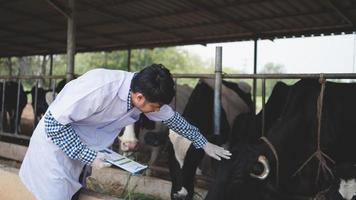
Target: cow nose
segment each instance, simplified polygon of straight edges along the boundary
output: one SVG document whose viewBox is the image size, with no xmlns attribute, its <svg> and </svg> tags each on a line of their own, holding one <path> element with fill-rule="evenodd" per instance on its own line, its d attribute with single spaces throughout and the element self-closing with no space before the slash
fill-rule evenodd
<svg viewBox="0 0 356 200">
<path fill-rule="evenodd" d="M 134 146 L 133 151 L 138 151 L 140 145 L 139 142 L 136 142 Z"/>
<path fill-rule="evenodd" d="M 126 146 L 129 152 L 130 151 L 136 151 L 138 148 L 138 142 L 124 142 L 124 146 Z"/>
</svg>

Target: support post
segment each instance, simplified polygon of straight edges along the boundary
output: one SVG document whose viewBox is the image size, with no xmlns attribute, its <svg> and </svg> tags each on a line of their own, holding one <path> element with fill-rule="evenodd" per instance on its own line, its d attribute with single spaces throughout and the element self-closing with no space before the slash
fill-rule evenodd
<svg viewBox="0 0 356 200">
<path fill-rule="evenodd" d="M 128 49 L 128 53 L 127 64 L 127 70 L 130 71 L 131 71 L 131 49 Z"/>
<path fill-rule="evenodd" d="M 220 135 L 220 127 L 221 107 L 221 95 L 222 75 L 222 47 L 216 47 L 215 64 L 215 80 L 214 99 L 214 134 L 216 135 Z"/>
<path fill-rule="evenodd" d="M 254 108 L 254 113 L 256 113 L 256 108 L 257 104 L 256 99 L 257 82 L 256 84 L 257 80 L 255 77 L 253 80 L 253 99 L 254 105 L 253 110 Z M 256 74 L 257 74 L 257 37 L 254 41 L 254 69 L 253 73 Z"/>
<path fill-rule="evenodd" d="M 68 0 L 70 10 L 71 10 L 70 16 L 67 20 L 68 25 L 67 34 L 67 69 L 66 76 L 67 82 L 73 79 L 74 77 L 75 54 L 76 50 L 76 39 L 75 34 L 76 36 L 75 23 L 75 0 Z"/>
<path fill-rule="evenodd" d="M 11 76 L 12 76 L 12 61 L 11 57 L 8 57 L 7 59 L 8 73 L 9 71 L 8 75 Z"/>
<path fill-rule="evenodd" d="M 50 61 L 49 76 L 52 76 L 53 74 L 53 54 L 50 54 L 50 58 L 49 56 Z M 51 79 L 50 77 L 49 82 L 48 88 L 51 88 L 52 84 L 52 77 Z"/>
<path fill-rule="evenodd" d="M 265 134 L 265 104 L 266 88 L 266 79 L 262 79 L 262 136 L 266 135 Z"/>
<path fill-rule="evenodd" d="M 46 74 L 47 57 L 47 55 L 43 55 L 43 58 L 41 66 L 40 73 L 39 75 L 41 76 L 45 76 Z M 44 88 L 45 82 L 44 78 L 41 78 L 39 82 L 38 87 L 43 88 Z"/>
</svg>

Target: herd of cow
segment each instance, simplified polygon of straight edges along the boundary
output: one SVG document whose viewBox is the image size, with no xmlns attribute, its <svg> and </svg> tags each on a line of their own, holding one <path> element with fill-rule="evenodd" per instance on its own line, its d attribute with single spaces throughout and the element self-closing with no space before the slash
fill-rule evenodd
<svg viewBox="0 0 356 200">
<path fill-rule="evenodd" d="M 356 190 L 356 185 L 347 182 L 351 180 L 355 182 L 355 169 L 356 158 L 353 154 L 356 150 L 356 134 L 354 133 L 356 122 L 354 115 L 356 111 L 356 84 L 350 83 L 321 82 L 315 79 L 303 79 L 291 86 L 278 82 L 275 86 L 265 106 L 264 110 L 256 115 L 252 110 L 253 106 L 248 84 L 242 82 L 238 84 L 224 81 L 222 89 L 222 98 L 221 131 L 220 135 L 213 135 L 213 81 L 201 79 L 194 89 L 181 93 L 182 88 L 178 87 L 177 97 L 184 99 L 179 104 L 178 110 L 189 122 L 198 127 L 210 142 L 228 147 L 232 154 L 232 159 L 214 163 L 215 169 L 215 179 L 210 185 L 206 199 L 283 200 L 334 199 L 335 195 L 341 195 L 343 199 L 352 199 Z M 121 144 L 128 140 L 133 141 L 148 141 L 149 135 L 169 138 L 169 169 L 172 182 L 171 199 L 192 199 L 194 192 L 194 179 L 196 170 L 204 155 L 203 150 L 198 150 L 187 140 L 173 132 L 163 129 L 159 123 L 149 130 L 141 124 L 136 124 L 135 132 L 126 131 L 120 136 Z M 349 165 L 347 176 L 341 177 L 335 176 L 334 167 L 340 164 Z M 340 179 L 348 183 L 341 186 Z M 352 194 L 339 194 L 346 190 Z M 263 112 L 265 121 L 262 126 Z M 262 135 L 262 127 L 264 127 L 264 135 Z M 150 164 L 154 162 L 151 157 Z"/>
<path fill-rule="evenodd" d="M 18 82 L 12 81 L 6 81 L 4 86 L 4 82 L 0 82 L 0 106 L 1 104 L 0 110 L 4 110 L 1 117 L 2 121 L 1 125 L 4 132 L 9 133 L 15 133 L 16 129 L 16 125 L 19 133 L 26 134 L 21 132 L 21 128 L 20 123 L 22 113 L 28 101 L 27 94 L 31 93 L 32 103 L 32 107 L 36 108 L 35 119 L 37 123 L 41 118 L 48 108 L 48 104 L 49 96 L 53 96 L 52 90 L 49 90 L 38 87 L 36 92 L 35 86 L 30 89 L 32 90 L 28 92 L 24 90 L 24 88 L 22 84 L 19 85 Z M 63 78 L 56 86 L 55 91 L 57 94 L 64 86 L 66 82 Z M 18 103 L 18 109 L 16 108 Z M 35 103 L 35 98 L 36 100 L 36 106 Z"/>
<path fill-rule="evenodd" d="M 321 194 L 340 194 L 340 186 L 334 186 L 341 183 L 339 178 L 334 172 L 334 167 L 343 164 L 350 165 L 351 170 L 346 177 L 340 177 L 344 181 L 354 180 L 356 176 L 354 170 L 356 158 L 353 154 L 356 150 L 355 140 L 356 110 L 356 83 L 343 83 L 327 82 L 315 79 L 303 79 L 290 86 L 280 82 L 276 84 L 263 110 L 256 115 L 253 110 L 253 104 L 249 85 L 243 82 L 238 83 L 223 81 L 221 108 L 221 131 L 219 135 L 213 135 L 213 117 L 214 81 L 209 79 L 201 79 L 194 89 L 187 86 L 177 86 L 177 95 L 170 105 L 179 112 L 192 124 L 199 128 L 210 142 L 224 146 L 232 152 L 231 160 L 212 161 L 215 177 L 210 185 L 206 199 L 283 200 L 332 199 L 325 196 L 320 199 Z M 170 130 L 160 123 L 151 122 L 143 117 L 133 126 L 128 127 L 119 134 L 121 150 L 127 152 L 137 151 L 138 143 L 145 148 L 150 148 L 152 152 L 149 164 L 153 165 L 163 144 L 168 144 L 169 157 L 168 162 L 172 184 L 171 199 L 192 199 L 194 194 L 194 178 L 198 168 L 204 156 L 204 151 L 200 149 L 195 149 L 191 142 Z M 4 108 L 9 118 L 4 117 L 3 128 L 10 132 L 14 130 L 15 123 L 16 101 L 10 99 L 17 96 L 17 83 L 6 82 Z M 41 117 L 49 105 L 45 102 L 45 91 L 39 88 L 37 92 L 37 111 L 36 116 Z M 26 104 L 27 98 L 21 85 L 19 115 Z M 342 199 L 352 199 L 355 193 L 356 186 L 346 186 L 355 188 L 350 196 L 342 194 Z M 63 82 L 56 88 L 57 93 L 64 86 Z M 34 88 L 31 92 L 34 100 Z"/>
</svg>

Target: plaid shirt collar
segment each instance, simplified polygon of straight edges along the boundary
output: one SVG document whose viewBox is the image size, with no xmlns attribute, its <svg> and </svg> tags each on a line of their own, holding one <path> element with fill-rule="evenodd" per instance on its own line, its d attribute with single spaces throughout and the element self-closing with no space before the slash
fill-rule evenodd
<svg viewBox="0 0 356 200">
<path fill-rule="evenodd" d="M 127 101 L 127 111 L 129 111 L 133 108 L 132 101 L 132 95 L 131 97 L 132 93 L 131 89 L 130 89 L 128 94 Z"/>
<path fill-rule="evenodd" d="M 127 111 L 129 111 L 133 108 L 132 101 L 132 91 L 130 87 L 127 99 Z M 139 72 L 134 72 L 133 77 L 134 78 L 138 73 Z"/>
</svg>

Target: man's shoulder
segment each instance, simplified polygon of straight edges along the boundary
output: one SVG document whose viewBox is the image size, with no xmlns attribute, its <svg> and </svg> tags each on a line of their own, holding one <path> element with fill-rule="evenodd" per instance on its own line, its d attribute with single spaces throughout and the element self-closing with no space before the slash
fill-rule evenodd
<svg viewBox="0 0 356 200">
<path fill-rule="evenodd" d="M 101 68 L 95 68 L 97 69 L 90 70 L 84 74 L 80 77 L 78 78 L 84 79 L 91 80 L 89 81 L 94 81 L 97 83 L 106 83 L 114 81 L 119 81 L 124 79 L 133 75 L 133 73 L 131 72 L 121 70 L 117 70 Z"/>
<path fill-rule="evenodd" d="M 95 74 L 96 75 L 100 74 L 104 75 L 108 75 L 125 74 L 133 74 L 133 72 L 128 72 L 128 71 L 112 69 L 100 68 L 97 68 L 90 70 L 85 73 L 85 75 Z"/>
</svg>

